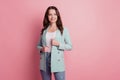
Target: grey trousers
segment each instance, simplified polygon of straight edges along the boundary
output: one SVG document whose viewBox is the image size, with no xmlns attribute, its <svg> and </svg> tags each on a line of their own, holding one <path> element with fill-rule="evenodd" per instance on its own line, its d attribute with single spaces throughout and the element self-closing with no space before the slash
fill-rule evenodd
<svg viewBox="0 0 120 80">
<path fill-rule="evenodd" d="M 51 73 L 52 75 L 51 70 L 50 63 L 51 57 L 51 53 L 45 53 L 47 54 L 46 59 L 46 72 L 42 70 L 40 70 L 42 78 L 42 80 L 52 80 L 51 77 Z M 65 71 L 61 72 L 53 72 L 55 79 L 56 80 L 65 80 Z"/>
</svg>

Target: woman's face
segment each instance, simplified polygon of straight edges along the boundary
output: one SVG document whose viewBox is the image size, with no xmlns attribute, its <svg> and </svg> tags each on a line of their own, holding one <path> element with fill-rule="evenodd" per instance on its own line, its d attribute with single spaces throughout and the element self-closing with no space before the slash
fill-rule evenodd
<svg viewBox="0 0 120 80">
<path fill-rule="evenodd" d="M 51 23 L 56 23 L 57 19 L 57 15 L 55 10 L 54 9 L 50 9 L 48 13 L 48 19 L 50 22 Z"/>
</svg>

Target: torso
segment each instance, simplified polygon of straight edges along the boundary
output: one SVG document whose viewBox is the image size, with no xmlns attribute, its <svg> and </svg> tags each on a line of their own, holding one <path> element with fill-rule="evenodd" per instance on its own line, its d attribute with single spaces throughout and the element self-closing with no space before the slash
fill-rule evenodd
<svg viewBox="0 0 120 80">
<path fill-rule="evenodd" d="M 55 38 L 56 34 L 56 32 L 57 28 L 55 27 L 49 27 L 49 28 L 46 34 L 46 41 L 47 45 L 49 48 L 48 52 L 51 52 L 51 46 L 52 48 L 51 41 L 51 40 Z"/>
</svg>

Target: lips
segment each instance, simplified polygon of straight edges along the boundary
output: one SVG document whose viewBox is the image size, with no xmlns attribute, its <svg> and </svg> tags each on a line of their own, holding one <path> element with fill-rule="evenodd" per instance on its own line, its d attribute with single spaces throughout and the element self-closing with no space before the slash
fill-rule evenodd
<svg viewBox="0 0 120 80">
<path fill-rule="evenodd" d="M 55 20 L 55 18 L 50 19 L 53 20 Z"/>
<path fill-rule="evenodd" d="M 51 19 L 53 21 L 57 19 Z"/>
</svg>

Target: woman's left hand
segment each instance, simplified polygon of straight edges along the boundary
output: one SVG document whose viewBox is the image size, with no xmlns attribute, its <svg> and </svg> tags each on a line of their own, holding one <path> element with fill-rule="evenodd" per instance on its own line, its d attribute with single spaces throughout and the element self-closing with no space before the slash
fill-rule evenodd
<svg viewBox="0 0 120 80">
<path fill-rule="evenodd" d="M 59 42 L 54 39 L 52 39 L 51 44 L 54 46 L 59 46 Z"/>
</svg>

